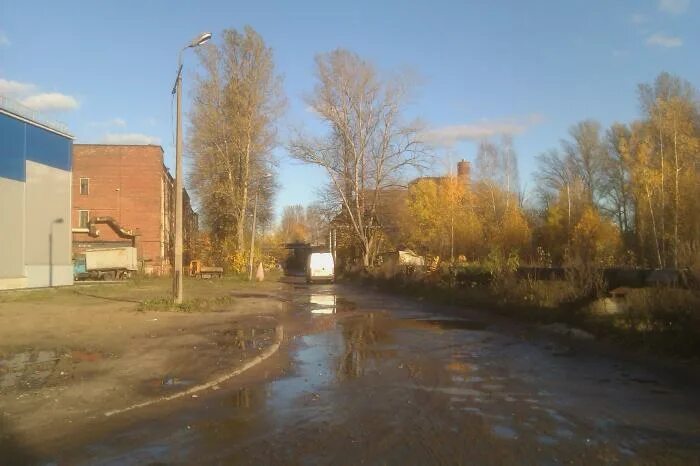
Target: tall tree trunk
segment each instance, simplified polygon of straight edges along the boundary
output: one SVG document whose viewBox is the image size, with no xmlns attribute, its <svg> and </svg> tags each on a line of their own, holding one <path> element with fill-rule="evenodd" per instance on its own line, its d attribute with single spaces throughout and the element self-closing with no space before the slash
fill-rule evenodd
<svg viewBox="0 0 700 466">
<path fill-rule="evenodd" d="M 660 129 L 659 131 L 660 143 L 660 153 L 661 175 L 661 216 L 660 221 L 661 225 L 661 240 L 662 262 L 660 267 L 665 267 L 666 261 L 666 245 L 665 222 L 666 211 L 665 206 L 665 162 L 663 146 L 663 136 Z"/>
<path fill-rule="evenodd" d="M 675 169 L 674 176 L 675 180 L 674 205 L 674 249 L 673 254 L 674 264 L 674 268 L 678 269 L 678 255 L 679 241 L 678 237 L 679 199 L 679 170 L 680 172 L 677 145 L 677 123 L 674 115 L 674 149 Z"/>
<path fill-rule="evenodd" d="M 237 250 L 240 252 L 245 250 L 245 222 L 247 210 L 247 205 L 249 182 L 250 154 L 251 150 L 251 139 L 250 122 L 247 134 L 246 148 L 244 152 L 241 170 L 242 174 L 242 194 L 241 207 L 238 222 L 239 226 L 238 227 Z"/>
<path fill-rule="evenodd" d="M 658 266 L 660 269 L 663 265 L 660 247 L 657 233 L 656 224 L 651 198 L 651 194 L 648 187 L 646 187 L 646 190 L 651 219 L 655 244 L 656 253 L 657 253 Z"/>
</svg>

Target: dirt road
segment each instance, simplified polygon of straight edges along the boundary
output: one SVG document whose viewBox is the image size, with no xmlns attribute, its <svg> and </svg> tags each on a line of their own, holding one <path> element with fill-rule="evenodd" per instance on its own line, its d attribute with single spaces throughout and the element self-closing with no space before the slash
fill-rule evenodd
<svg viewBox="0 0 700 466">
<path fill-rule="evenodd" d="M 31 292 L 4 293 L 0 295 L 0 465 L 23 462 L 23 458 L 39 458 L 44 448 L 102 426 L 106 413 L 120 412 L 131 407 L 154 403 L 223 377 L 267 352 L 277 339 L 278 315 L 283 314 L 288 306 L 275 293 L 280 290 L 273 284 L 240 294 L 240 283 L 191 281 L 189 292 L 194 296 L 203 293 L 225 296 L 208 312 L 183 312 L 140 310 L 139 301 L 166 292 L 170 284 L 162 280 L 152 280 L 140 284 L 100 285 Z M 22 450 L 31 450 L 29 457 Z"/>
<path fill-rule="evenodd" d="M 302 285 L 288 285 L 293 307 L 286 317 L 287 338 L 279 354 L 216 390 L 195 399 L 179 400 L 102 422 L 90 431 L 42 445 L 22 444 L 27 455 L 57 464 L 600 464 L 697 464 L 700 456 L 700 387 L 674 373 L 645 364 L 586 350 L 584 345 L 476 311 L 461 311 L 458 319 L 445 308 L 382 294 L 375 291 L 339 285 Z"/>
</svg>

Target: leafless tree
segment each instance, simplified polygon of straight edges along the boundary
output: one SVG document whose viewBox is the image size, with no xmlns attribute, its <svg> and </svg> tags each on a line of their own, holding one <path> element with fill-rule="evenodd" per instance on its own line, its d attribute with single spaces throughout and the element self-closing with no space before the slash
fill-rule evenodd
<svg viewBox="0 0 700 466">
<path fill-rule="evenodd" d="M 571 127 L 569 132 L 571 139 L 561 141 L 562 148 L 568 159 L 568 163 L 572 165 L 578 177 L 582 180 L 587 192 L 590 201 L 596 203 L 600 201 L 602 194 L 602 184 L 604 176 L 607 154 L 605 146 L 601 138 L 600 124 L 593 120 L 585 120 Z"/>
<path fill-rule="evenodd" d="M 308 105 L 328 128 L 327 134 L 320 136 L 298 134 L 289 144 L 290 154 L 301 161 L 323 167 L 329 176 L 332 190 L 343 206 L 343 213 L 360 248 L 364 266 L 370 265 L 378 236 L 377 208 L 382 191 L 397 184 L 406 169 L 423 166 L 427 155 L 425 147 L 419 139 L 419 127 L 415 124 L 404 124 L 401 117 L 407 94 L 407 85 L 399 78 L 383 79 L 372 65 L 350 51 L 339 49 L 316 57 L 316 84 L 313 94 L 307 98 Z"/>
<path fill-rule="evenodd" d="M 503 197 L 505 210 L 508 210 L 511 194 L 516 194 L 520 192 L 518 171 L 517 156 L 513 146 L 513 136 L 508 134 L 503 134 L 497 143 L 487 138 L 481 141 L 478 148 L 476 158 L 476 174 L 478 179 L 488 187 L 492 198 L 492 209 L 495 214 L 497 210 L 497 197 Z M 504 196 L 495 196 L 498 191 L 507 194 Z"/>
</svg>

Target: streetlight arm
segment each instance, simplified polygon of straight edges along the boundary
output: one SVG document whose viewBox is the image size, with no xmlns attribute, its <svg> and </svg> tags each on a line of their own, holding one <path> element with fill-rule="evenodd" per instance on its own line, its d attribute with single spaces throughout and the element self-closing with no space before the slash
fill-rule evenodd
<svg viewBox="0 0 700 466">
<path fill-rule="evenodd" d="M 184 47 L 183 47 L 180 51 L 178 55 L 178 69 L 174 85 L 173 84 L 172 95 L 175 95 L 176 93 L 177 88 L 179 80 L 180 80 L 183 67 L 183 52 L 188 48 L 193 46 L 189 45 Z"/>
</svg>

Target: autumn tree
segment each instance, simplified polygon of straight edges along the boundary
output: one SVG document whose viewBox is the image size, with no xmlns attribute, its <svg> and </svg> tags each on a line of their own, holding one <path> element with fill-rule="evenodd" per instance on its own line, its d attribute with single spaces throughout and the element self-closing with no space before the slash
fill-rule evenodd
<svg viewBox="0 0 700 466">
<path fill-rule="evenodd" d="M 313 93 L 307 99 L 307 104 L 326 127 L 327 133 L 321 136 L 300 133 L 289 143 L 289 152 L 298 160 L 324 168 L 329 178 L 329 193 L 342 208 L 342 215 L 354 241 L 358 244 L 364 266 L 370 265 L 377 249 L 376 244 L 379 238 L 378 206 L 383 191 L 398 183 L 407 168 L 422 166 L 426 153 L 418 136 L 419 128 L 414 124 L 406 124 L 401 120 L 408 88 L 399 77 L 386 78 L 381 76 L 373 65 L 348 50 L 339 49 L 316 57 L 316 85 Z"/>
<path fill-rule="evenodd" d="M 600 266 L 610 266 L 615 263 L 615 259 L 619 251 L 620 241 L 619 230 L 610 220 L 600 215 L 599 211 L 593 205 L 587 205 L 574 229 L 572 236 L 572 245 L 570 254 L 578 259 L 584 264 L 590 264 Z"/>
<path fill-rule="evenodd" d="M 537 236 L 547 243 L 542 245 L 557 262 L 563 262 L 566 252 L 570 250 L 574 229 L 588 208 L 599 209 L 607 200 L 609 184 L 606 180 L 606 173 L 611 163 L 606 146 L 602 138 L 600 124 L 592 120 L 585 120 L 572 126 L 569 131 L 569 138 L 561 141 L 559 149 L 553 149 L 537 157 L 537 191 L 541 207 L 541 215 L 544 221 L 541 226 L 542 230 Z"/>
<path fill-rule="evenodd" d="M 639 215 L 647 214 L 647 218 L 641 217 L 638 222 L 651 227 L 656 239 L 656 260 L 659 267 L 680 267 L 684 257 L 689 257 L 699 248 L 698 209 L 697 197 L 698 191 L 698 154 L 700 147 L 699 110 L 696 90 L 686 80 L 662 72 L 652 84 L 639 85 L 639 98 L 645 118 L 635 126 L 634 139 L 643 142 L 633 147 L 630 159 L 630 168 L 637 176 L 632 180 L 635 191 L 646 197 L 647 210 L 640 210 Z M 640 230 L 638 235 L 643 236 L 645 231 Z"/>
<path fill-rule="evenodd" d="M 209 43 L 202 47 L 198 53 L 203 73 L 196 76 L 190 123 L 188 154 L 192 160 L 192 171 L 189 182 L 199 201 L 201 214 L 220 252 L 243 252 L 245 244 L 246 220 L 258 193 L 258 223 L 264 226 L 271 218 L 271 204 L 276 185 L 274 179 L 268 175 L 275 166 L 272 150 L 275 145 L 275 123 L 284 105 L 280 77 L 275 73 L 272 50 L 266 46 L 261 36 L 250 27 L 245 27 L 243 31 L 225 30 L 222 35 L 223 39 L 219 46 Z"/>
<path fill-rule="evenodd" d="M 403 240 L 416 250 L 454 259 L 458 254 L 473 258 L 479 250 L 483 241 L 482 231 L 472 207 L 470 190 L 464 181 L 453 175 L 443 177 L 420 179 L 410 184 L 406 201 L 406 208 L 402 223 L 402 229 L 405 234 Z"/>
<path fill-rule="evenodd" d="M 629 152 L 629 147 L 631 132 L 629 126 L 619 123 L 615 123 L 608 130 L 606 134 L 607 151 L 604 160 L 604 177 L 602 183 L 602 190 L 605 194 L 600 208 L 609 216 L 615 220 L 625 240 L 627 246 L 631 247 L 631 237 L 634 231 L 634 216 L 635 206 L 633 192 L 632 194 Z"/>
<path fill-rule="evenodd" d="M 519 182 L 517 158 L 511 135 L 503 135 L 495 142 L 489 139 L 482 140 L 478 147 L 475 163 L 476 167 L 476 180 L 472 187 L 472 196 L 471 205 L 484 236 L 483 242 L 492 250 L 497 249 L 506 254 L 523 250 L 529 246 L 531 233 L 523 212 L 519 196 Z"/>
</svg>

